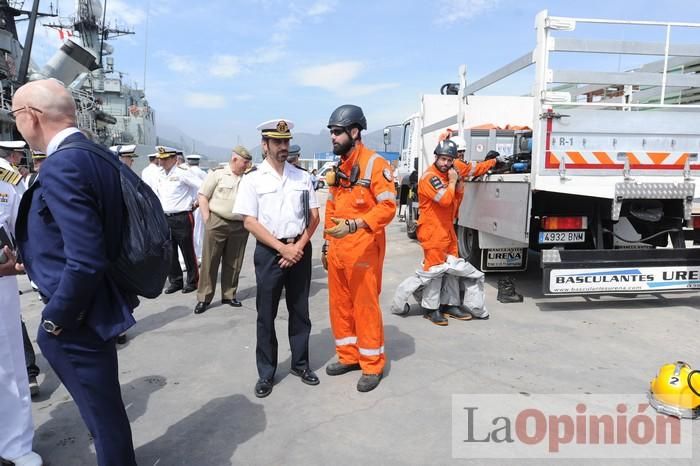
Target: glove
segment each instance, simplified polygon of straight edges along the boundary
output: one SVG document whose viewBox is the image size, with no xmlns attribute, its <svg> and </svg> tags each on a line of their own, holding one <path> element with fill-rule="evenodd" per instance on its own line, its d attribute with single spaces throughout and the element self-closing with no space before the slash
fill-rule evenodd
<svg viewBox="0 0 700 466">
<path fill-rule="evenodd" d="M 333 227 L 324 230 L 324 233 L 329 235 L 335 238 L 342 238 L 346 236 L 351 233 L 355 233 L 357 230 L 357 225 L 356 221 L 352 219 L 348 219 L 338 218 L 332 217 L 331 219 L 336 225 Z"/>
<path fill-rule="evenodd" d="M 323 246 L 321 252 L 321 260 L 324 270 L 328 271 L 328 261 L 327 257 L 328 251 L 328 244 L 326 241 Z"/>
</svg>

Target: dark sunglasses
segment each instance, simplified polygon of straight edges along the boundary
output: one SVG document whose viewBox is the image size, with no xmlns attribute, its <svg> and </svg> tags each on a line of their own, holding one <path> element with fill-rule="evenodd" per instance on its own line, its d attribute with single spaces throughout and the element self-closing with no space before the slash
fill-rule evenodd
<svg viewBox="0 0 700 466">
<path fill-rule="evenodd" d="M 35 111 L 39 113 L 43 113 L 43 111 L 39 109 L 32 106 L 24 106 L 19 108 L 8 113 L 13 121 L 16 121 L 16 117 L 17 113 L 21 112 L 21 111 L 30 109 Z"/>
<path fill-rule="evenodd" d="M 331 129 L 330 130 L 330 134 L 335 136 L 339 136 L 345 133 L 346 131 L 345 129 L 339 128 L 333 128 Z"/>
</svg>

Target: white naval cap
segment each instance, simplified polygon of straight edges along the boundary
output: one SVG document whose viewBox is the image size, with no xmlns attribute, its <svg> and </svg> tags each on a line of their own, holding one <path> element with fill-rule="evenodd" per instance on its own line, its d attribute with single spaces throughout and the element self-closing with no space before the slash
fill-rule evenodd
<svg viewBox="0 0 700 466">
<path fill-rule="evenodd" d="M 21 140 L 19 141 L 0 141 L 0 149 L 3 149 L 11 151 L 22 151 L 27 147 L 27 143 Z"/>
<path fill-rule="evenodd" d="M 263 138 L 284 139 L 292 139 L 291 131 L 294 127 L 294 124 L 291 120 L 281 118 L 275 119 L 264 122 L 257 126 L 257 130 L 261 131 Z"/>
<path fill-rule="evenodd" d="M 191 160 L 199 160 L 202 158 L 201 155 L 195 154 L 191 154 L 186 156 L 186 159 Z"/>
<path fill-rule="evenodd" d="M 110 150 L 115 153 L 119 156 L 124 157 L 139 157 L 135 152 L 136 148 L 136 145 L 132 144 L 130 145 L 122 145 L 110 146 Z"/>
<path fill-rule="evenodd" d="M 155 146 L 155 148 L 157 153 L 156 158 L 160 159 L 168 158 L 182 152 L 177 149 L 171 147 L 165 146 L 159 145 L 161 146 Z"/>
</svg>

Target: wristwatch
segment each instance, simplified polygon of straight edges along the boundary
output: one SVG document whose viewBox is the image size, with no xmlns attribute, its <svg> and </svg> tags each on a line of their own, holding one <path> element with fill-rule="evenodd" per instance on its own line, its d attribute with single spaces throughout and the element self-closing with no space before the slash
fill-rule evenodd
<svg viewBox="0 0 700 466">
<path fill-rule="evenodd" d="M 49 320 L 43 320 L 41 325 L 44 330 L 49 333 L 53 333 L 58 330 L 62 328 Z"/>
</svg>

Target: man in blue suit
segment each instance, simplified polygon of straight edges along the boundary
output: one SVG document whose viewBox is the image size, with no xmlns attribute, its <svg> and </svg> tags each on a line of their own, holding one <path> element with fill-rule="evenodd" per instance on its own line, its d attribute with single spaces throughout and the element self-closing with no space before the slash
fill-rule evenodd
<svg viewBox="0 0 700 466">
<path fill-rule="evenodd" d="M 40 150 L 48 154 L 40 175 L 22 198 L 16 228 L 17 241 L 27 273 L 37 285 L 45 304 L 37 341 L 45 357 L 72 396 L 93 437 L 99 465 L 136 465 L 130 427 L 120 392 L 115 337 L 133 325 L 132 311 L 138 302 L 135 296 L 126 296 L 106 275 L 107 266 L 118 256 L 121 240 L 123 209 L 119 174 L 109 163 L 89 151 L 75 148 L 61 148 L 72 142 L 89 140 L 76 128 L 76 108 L 72 96 L 59 81 L 50 79 L 31 82 L 21 87 L 14 96 L 12 110 L 19 131 L 34 150 Z"/>
</svg>

